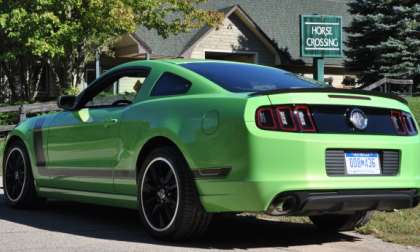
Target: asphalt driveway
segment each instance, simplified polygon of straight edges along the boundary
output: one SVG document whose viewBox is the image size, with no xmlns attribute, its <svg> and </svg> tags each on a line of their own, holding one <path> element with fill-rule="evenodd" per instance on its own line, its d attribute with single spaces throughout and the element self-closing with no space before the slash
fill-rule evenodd
<svg viewBox="0 0 420 252">
<path fill-rule="evenodd" d="M 364 236 L 350 232 L 333 235 L 319 232 L 312 225 L 258 221 L 252 218 L 239 218 L 231 219 L 212 225 L 208 233 L 203 239 L 192 242 L 173 244 L 159 242 L 151 238 L 144 232 L 138 219 L 136 211 L 105 207 L 56 201 L 48 203 L 44 208 L 36 210 L 15 210 L 6 206 L 3 199 L 3 191 L 0 189 L 0 251 L 199 251 L 207 249 L 226 250 L 273 251 L 363 251 L 420 251 L 420 248 L 409 247 L 386 243 L 369 236 Z"/>
</svg>

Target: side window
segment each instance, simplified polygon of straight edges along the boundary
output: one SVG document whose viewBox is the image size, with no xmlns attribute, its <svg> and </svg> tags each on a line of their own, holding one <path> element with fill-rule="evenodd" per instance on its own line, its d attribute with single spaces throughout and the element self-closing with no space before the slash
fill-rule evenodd
<svg viewBox="0 0 420 252">
<path fill-rule="evenodd" d="M 90 98 L 85 107 L 91 107 L 114 106 L 121 106 L 131 104 L 138 92 L 140 92 L 141 88 L 147 77 L 149 72 L 140 71 L 138 72 L 133 72 L 112 77 L 104 82 L 103 85 L 97 93 Z"/>
<path fill-rule="evenodd" d="M 166 96 L 183 94 L 187 93 L 191 86 L 191 82 L 177 75 L 170 73 L 164 73 L 156 83 L 153 88 L 151 94 L 151 96 Z"/>
</svg>

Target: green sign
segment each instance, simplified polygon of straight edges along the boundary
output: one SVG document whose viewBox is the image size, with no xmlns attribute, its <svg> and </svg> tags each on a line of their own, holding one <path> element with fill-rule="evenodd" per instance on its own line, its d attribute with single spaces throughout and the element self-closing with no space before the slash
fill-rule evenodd
<svg viewBox="0 0 420 252">
<path fill-rule="evenodd" d="M 342 20 L 340 16 L 309 15 L 301 15 L 301 56 L 304 57 L 326 58 L 341 57 L 342 55 Z"/>
</svg>

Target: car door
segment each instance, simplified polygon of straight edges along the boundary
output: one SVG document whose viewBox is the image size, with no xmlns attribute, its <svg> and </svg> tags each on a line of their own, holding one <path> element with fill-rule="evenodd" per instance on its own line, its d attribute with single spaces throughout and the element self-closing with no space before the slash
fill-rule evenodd
<svg viewBox="0 0 420 252">
<path fill-rule="evenodd" d="M 93 84 L 84 91 L 78 99 L 79 105 L 75 111 L 67 111 L 57 114 L 49 125 L 47 136 L 47 167 L 52 178 L 51 182 L 53 187 L 76 190 L 113 193 L 113 170 L 119 162 L 122 145 L 120 135 L 120 120 L 122 112 L 130 106 L 148 73 L 145 69 L 131 70 L 114 73 Z"/>
</svg>

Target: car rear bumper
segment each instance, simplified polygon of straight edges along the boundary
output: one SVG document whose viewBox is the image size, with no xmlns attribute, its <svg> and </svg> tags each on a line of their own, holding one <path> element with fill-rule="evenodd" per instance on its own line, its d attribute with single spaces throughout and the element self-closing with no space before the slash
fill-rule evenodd
<svg viewBox="0 0 420 252">
<path fill-rule="evenodd" d="M 313 215 L 329 213 L 351 213 L 359 211 L 367 211 L 371 210 L 388 211 L 398 209 L 412 208 L 417 206 L 419 202 L 419 197 L 416 190 L 340 190 L 336 191 L 303 191 L 280 193 L 272 202 L 267 213 L 274 215 Z"/>
<path fill-rule="evenodd" d="M 349 184 L 342 184 L 332 181 L 330 185 L 321 184 L 299 183 L 284 185 L 278 182 L 266 182 L 222 181 L 218 179 L 218 181 L 214 180 L 200 181 L 199 188 L 201 201 L 205 209 L 210 212 L 265 212 L 274 215 L 311 215 L 329 212 L 342 213 L 366 210 L 374 210 L 389 211 L 387 210 L 410 208 L 414 207 L 420 202 L 420 187 L 412 181 L 408 182 L 409 187 L 403 187 L 403 183 L 396 183 L 397 187 L 392 187 L 395 185 L 385 185 L 381 183 L 372 184 L 367 187 L 357 186 L 353 183 Z M 289 211 L 281 214 L 273 212 L 273 207 L 279 204 L 279 198 L 287 199 L 291 195 L 295 196 L 296 205 L 292 207 L 294 211 Z"/>
<path fill-rule="evenodd" d="M 273 201 L 278 195 L 288 192 L 304 192 L 315 193 L 320 191 L 329 192 L 346 191 L 397 190 L 401 189 L 414 190 L 418 193 L 410 201 L 415 202 L 420 188 L 420 136 L 405 137 L 372 135 L 328 134 L 306 134 L 265 131 L 256 128 L 255 123 L 247 123 L 249 133 L 248 144 L 248 152 L 243 154 L 248 166 L 232 167 L 228 177 L 211 180 L 196 180 L 203 205 L 209 212 L 239 212 L 244 211 L 261 212 L 268 211 Z M 332 176 L 327 174 L 326 163 L 326 152 L 331 149 L 336 150 L 394 150 L 400 152 L 399 168 L 398 172 L 392 175 L 370 176 Z M 403 200 L 393 200 L 396 196 L 389 197 L 385 195 L 378 201 L 369 201 L 373 196 L 362 197 L 364 202 L 360 209 L 370 209 L 389 210 L 393 208 L 403 208 L 413 206 Z M 344 208 L 336 211 L 342 212 L 357 210 L 357 205 L 349 205 L 348 201 L 344 202 L 340 201 L 342 194 L 330 195 L 331 205 L 324 203 L 329 200 L 316 198 L 316 205 L 314 200 L 314 196 L 312 193 L 307 207 L 317 206 L 321 202 L 329 207 L 338 207 L 344 204 Z M 357 202 L 360 198 L 355 197 L 351 202 Z M 403 194 L 401 198 L 407 198 Z M 304 214 L 305 211 L 296 214 Z"/>
</svg>

